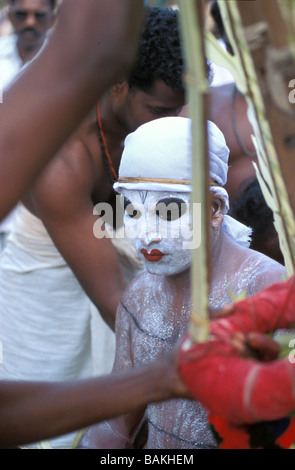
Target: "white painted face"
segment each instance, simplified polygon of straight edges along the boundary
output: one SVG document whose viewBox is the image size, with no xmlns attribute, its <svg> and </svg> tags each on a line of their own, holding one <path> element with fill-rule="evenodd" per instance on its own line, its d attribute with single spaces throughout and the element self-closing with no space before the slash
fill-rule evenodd
<svg viewBox="0 0 295 470">
<path fill-rule="evenodd" d="M 189 193 L 182 193 L 170 192 L 129 190 L 123 189 L 122 194 L 124 198 L 125 212 L 124 221 L 126 234 L 133 240 L 136 250 L 143 261 L 148 272 L 153 274 L 164 275 L 172 275 L 177 274 L 187 269 L 191 263 L 191 250 L 184 247 L 192 238 L 190 219 L 190 206 L 189 201 L 190 197 Z"/>
</svg>

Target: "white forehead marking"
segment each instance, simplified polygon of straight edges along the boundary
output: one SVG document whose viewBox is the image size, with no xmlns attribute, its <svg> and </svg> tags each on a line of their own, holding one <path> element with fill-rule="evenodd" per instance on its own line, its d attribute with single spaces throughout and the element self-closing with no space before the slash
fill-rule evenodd
<svg viewBox="0 0 295 470">
<path fill-rule="evenodd" d="M 145 202 L 147 197 L 148 191 L 139 191 L 139 193 L 141 200 L 144 205 Z"/>
</svg>

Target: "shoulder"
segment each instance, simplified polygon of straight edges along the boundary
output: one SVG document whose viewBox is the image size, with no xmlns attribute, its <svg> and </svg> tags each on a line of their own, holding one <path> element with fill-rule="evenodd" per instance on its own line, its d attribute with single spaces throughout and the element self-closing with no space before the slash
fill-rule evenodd
<svg viewBox="0 0 295 470">
<path fill-rule="evenodd" d="M 59 181 L 63 184 L 77 185 L 79 181 L 83 182 L 83 180 L 88 179 L 91 175 L 92 166 L 91 165 L 91 159 L 87 148 L 83 141 L 79 139 L 74 138 L 65 144 L 52 161 L 46 168 L 42 175 L 41 179 L 43 183 L 46 182 L 55 181 L 55 186 Z"/>
<path fill-rule="evenodd" d="M 151 274 L 144 270 L 143 272 L 131 280 L 124 292 L 122 298 L 122 302 L 123 302 L 129 305 L 133 303 L 149 290 L 154 288 L 152 287 L 155 282 L 155 278 L 160 276 L 155 276 Z"/>
<path fill-rule="evenodd" d="M 93 171 L 90 158 L 86 146 L 78 139 L 74 139 L 65 144 L 55 157 L 49 164 L 43 172 L 31 190 L 31 197 L 36 210 L 41 207 L 46 210 L 53 211 L 61 211 L 63 207 L 67 207 L 69 213 L 74 207 L 80 201 L 90 198 L 92 193 L 94 184 L 93 177 Z"/>
<path fill-rule="evenodd" d="M 160 276 L 150 274 L 146 271 L 144 271 L 130 282 L 125 290 L 121 299 L 120 305 L 127 313 L 131 314 L 137 318 L 142 314 L 146 307 L 148 307 L 152 303 L 159 286 Z"/>
<path fill-rule="evenodd" d="M 253 250 L 249 249 L 242 266 L 242 272 L 247 276 L 248 280 L 248 295 L 252 295 L 261 290 L 275 283 L 284 281 L 287 277 L 287 273 L 285 267 L 276 261 L 261 253 Z"/>
</svg>

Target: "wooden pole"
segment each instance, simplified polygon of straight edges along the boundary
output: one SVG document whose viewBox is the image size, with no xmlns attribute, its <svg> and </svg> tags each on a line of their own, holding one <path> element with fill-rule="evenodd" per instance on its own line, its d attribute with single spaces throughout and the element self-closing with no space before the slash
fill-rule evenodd
<svg viewBox="0 0 295 470">
<path fill-rule="evenodd" d="M 193 184 L 192 205 L 194 209 L 198 204 L 201 209 L 201 219 L 193 220 L 194 241 L 198 240 L 197 231 L 201 229 L 200 245 L 193 248 L 192 253 L 192 311 L 189 329 L 192 339 L 197 342 L 205 341 L 208 336 L 208 308 L 209 286 L 209 267 L 208 218 L 209 210 L 208 195 L 209 173 L 208 169 L 207 120 L 207 106 L 208 84 L 204 49 L 203 26 L 203 0 L 179 0 L 182 34 L 186 60 L 186 73 L 185 77 L 187 88 L 190 118 L 192 118 L 192 175 Z"/>
</svg>

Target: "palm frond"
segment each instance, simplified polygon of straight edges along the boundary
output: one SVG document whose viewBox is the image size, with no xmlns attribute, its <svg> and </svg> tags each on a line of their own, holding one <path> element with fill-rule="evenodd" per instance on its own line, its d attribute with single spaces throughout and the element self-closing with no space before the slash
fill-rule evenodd
<svg viewBox="0 0 295 470">
<path fill-rule="evenodd" d="M 219 6 L 226 30 L 235 54 L 234 59 L 239 70 L 243 70 L 245 81 L 237 81 L 237 86 L 245 89 L 244 94 L 248 104 L 248 118 L 252 125 L 254 132 L 254 139 L 257 152 L 260 170 L 256 167 L 257 175 L 265 198 L 268 205 L 273 210 L 275 225 L 279 237 L 281 250 L 284 256 L 286 267 L 288 271 L 288 275 L 292 275 L 294 271 L 295 249 L 295 223 L 292 209 L 290 203 L 286 186 L 282 174 L 270 126 L 267 117 L 257 75 L 249 47 L 244 35 L 244 31 L 239 10 L 236 1 L 226 2 L 218 0 Z"/>
</svg>

